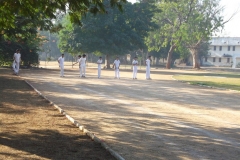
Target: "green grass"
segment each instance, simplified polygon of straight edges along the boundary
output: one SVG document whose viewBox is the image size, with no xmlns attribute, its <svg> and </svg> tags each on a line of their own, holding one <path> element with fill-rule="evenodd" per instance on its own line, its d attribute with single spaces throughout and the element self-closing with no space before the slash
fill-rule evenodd
<svg viewBox="0 0 240 160">
<path fill-rule="evenodd" d="M 227 72 L 223 73 L 210 73 L 202 74 L 204 73 L 198 74 L 192 74 L 176 75 L 172 77 L 174 78 L 185 82 L 189 82 L 190 84 L 197 85 L 203 85 L 216 87 L 221 88 L 236 90 L 240 91 L 240 74 L 238 73 L 230 72 L 232 73 Z"/>
</svg>

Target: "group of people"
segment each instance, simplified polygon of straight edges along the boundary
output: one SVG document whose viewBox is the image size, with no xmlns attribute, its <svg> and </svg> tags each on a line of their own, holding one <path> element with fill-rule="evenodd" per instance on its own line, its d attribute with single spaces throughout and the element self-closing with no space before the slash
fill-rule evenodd
<svg viewBox="0 0 240 160">
<path fill-rule="evenodd" d="M 86 56 L 84 53 L 83 56 L 79 55 L 78 58 L 77 62 L 72 65 L 74 65 L 78 63 L 79 65 L 79 70 L 80 74 L 79 77 L 85 77 L 86 69 Z M 58 58 L 58 61 L 60 69 L 60 77 L 64 77 L 64 54 L 62 54 L 61 57 Z"/>
<path fill-rule="evenodd" d="M 79 55 L 78 58 L 77 62 L 72 65 L 79 64 L 79 70 L 80 74 L 79 77 L 85 77 L 86 71 L 86 56 L 84 53 L 83 56 Z M 120 66 L 120 62 L 119 57 L 116 57 L 115 61 L 114 59 L 113 67 L 115 70 L 115 77 L 116 79 L 120 79 L 120 72 L 119 70 Z M 60 69 L 60 77 L 64 77 L 64 54 L 62 54 L 61 57 L 58 58 L 58 61 Z M 135 79 L 137 79 L 138 63 L 137 57 L 135 57 L 132 62 L 133 68 L 133 74 L 132 78 Z M 146 65 L 146 78 L 147 80 L 151 80 L 150 75 L 150 70 L 151 56 L 148 56 L 148 57 L 145 63 Z M 102 77 L 101 76 L 101 71 L 102 57 L 99 57 L 98 62 L 97 60 L 98 68 L 98 78 Z"/>
<path fill-rule="evenodd" d="M 15 75 L 18 75 L 19 74 L 19 70 L 20 66 L 21 58 L 20 50 L 18 48 L 14 54 L 13 59 L 14 60 L 12 66 L 13 70 Z"/>
<path fill-rule="evenodd" d="M 86 74 L 86 56 L 84 53 L 82 56 L 80 55 L 79 54 L 77 62 L 72 65 L 79 64 L 79 70 L 80 74 L 79 77 L 83 77 L 84 78 Z M 18 50 L 17 48 L 16 52 L 13 57 L 14 60 L 12 65 L 14 73 L 14 74 L 18 75 L 19 73 L 19 69 L 21 60 L 21 56 L 19 48 Z M 120 66 L 120 62 L 119 57 L 116 57 L 115 61 L 114 59 L 113 67 L 115 70 L 115 77 L 116 79 L 120 79 L 120 72 L 119 70 Z M 62 54 L 58 59 L 58 61 L 60 69 L 60 77 L 64 77 L 64 54 Z M 135 57 L 132 62 L 133 68 L 133 74 L 132 78 L 135 79 L 137 79 L 138 63 L 137 57 Z M 150 68 L 151 56 L 148 56 L 148 57 L 145 63 L 146 65 L 146 79 L 148 80 L 152 79 L 150 77 Z M 98 78 L 102 77 L 101 76 L 101 71 L 102 57 L 99 57 L 98 62 L 97 60 L 98 68 Z"/>
</svg>

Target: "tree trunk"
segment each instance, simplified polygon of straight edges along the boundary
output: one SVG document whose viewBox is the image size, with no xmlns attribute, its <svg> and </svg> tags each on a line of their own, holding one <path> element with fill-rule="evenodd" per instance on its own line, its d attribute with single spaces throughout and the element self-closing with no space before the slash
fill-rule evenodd
<svg viewBox="0 0 240 160">
<path fill-rule="evenodd" d="M 172 54 L 174 50 L 176 47 L 175 45 L 172 45 L 169 50 L 168 53 L 167 61 L 166 65 L 166 69 L 170 69 L 171 68 L 172 58 Z"/>
<path fill-rule="evenodd" d="M 193 62 L 193 68 L 198 69 L 200 68 L 199 62 L 198 51 L 198 50 L 193 48 L 193 49 L 190 50 L 191 54 L 192 54 Z"/>
<path fill-rule="evenodd" d="M 140 50 L 142 54 L 142 65 L 144 65 L 145 67 L 146 55 L 143 51 L 143 49 Z"/>
<path fill-rule="evenodd" d="M 110 69 L 110 61 L 109 60 L 110 56 L 109 55 L 105 55 L 105 64 L 104 68 L 106 69 Z"/>
<path fill-rule="evenodd" d="M 156 60 L 155 63 L 157 67 L 159 64 L 159 58 L 157 56 L 155 60 Z"/>
</svg>

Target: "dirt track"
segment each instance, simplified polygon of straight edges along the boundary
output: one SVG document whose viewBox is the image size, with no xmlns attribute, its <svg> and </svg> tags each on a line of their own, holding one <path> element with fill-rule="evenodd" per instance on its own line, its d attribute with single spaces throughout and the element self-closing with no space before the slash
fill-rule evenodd
<svg viewBox="0 0 240 160">
<path fill-rule="evenodd" d="M 89 137 L 84 134 L 55 109 L 52 105 L 51 107 L 48 102 L 42 98 L 20 78 L 10 74 L 13 72 L 9 69 L 0 68 L 0 159 L 3 160 L 45 160 L 68 160 L 93 159 L 98 160 L 107 159 L 114 159 L 101 145 L 92 141 Z"/>
<path fill-rule="evenodd" d="M 131 71 L 120 72 L 121 80 L 113 79 L 114 74 L 112 70 L 106 70 L 102 71 L 102 79 L 96 79 L 96 69 L 87 69 L 87 78 L 83 79 L 79 79 L 77 69 L 69 69 L 65 71 L 65 77 L 60 79 L 58 70 L 28 70 L 22 71 L 21 75 L 32 83 L 35 87 L 79 122 L 101 138 L 123 157 L 127 159 L 196 159 L 239 159 L 240 155 L 240 102 L 239 98 L 240 94 L 233 92 L 199 87 L 181 83 L 172 80 L 170 75 L 182 72 L 193 72 L 191 71 L 178 71 L 152 70 L 152 76 L 153 80 L 149 81 L 145 80 L 143 70 L 138 75 L 138 80 L 131 80 Z"/>
</svg>

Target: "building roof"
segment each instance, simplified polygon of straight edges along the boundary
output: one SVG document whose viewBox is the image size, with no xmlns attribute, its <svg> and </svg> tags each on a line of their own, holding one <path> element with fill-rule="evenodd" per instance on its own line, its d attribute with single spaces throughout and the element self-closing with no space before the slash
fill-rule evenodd
<svg viewBox="0 0 240 160">
<path fill-rule="evenodd" d="M 239 45 L 240 47 L 240 37 L 211 37 L 213 38 L 209 41 L 210 45 L 222 45 L 220 46 L 228 45 L 232 45 L 237 46 Z"/>
</svg>

